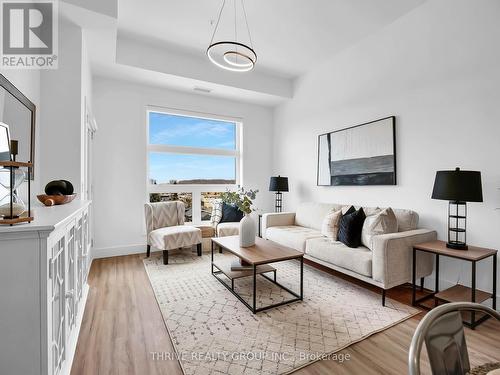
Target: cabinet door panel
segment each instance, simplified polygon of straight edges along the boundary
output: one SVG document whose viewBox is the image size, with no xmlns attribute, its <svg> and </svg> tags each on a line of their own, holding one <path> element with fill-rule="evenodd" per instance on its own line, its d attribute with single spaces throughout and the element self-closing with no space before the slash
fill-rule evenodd
<svg viewBox="0 0 500 375">
<path fill-rule="evenodd" d="M 51 328 L 50 332 L 51 354 L 51 373 L 55 375 L 60 373 L 65 357 L 65 267 L 65 250 L 66 242 L 64 236 L 54 242 L 52 246 L 52 257 L 50 261 L 51 292 L 50 296 Z"/>
<path fill-rule="evenodd" d="M 66 302 L 66 336 L 68 340 L 69 337 L 76 324 L 77 293 L 76 288 L 76 262 L 77 256 L 75 223 L 73 222 L 67 227 L 65 236 L 66 240 L 66 265 L 65 269 L 66 273 L 66 290 L 65 294 Z"/>
</svg>

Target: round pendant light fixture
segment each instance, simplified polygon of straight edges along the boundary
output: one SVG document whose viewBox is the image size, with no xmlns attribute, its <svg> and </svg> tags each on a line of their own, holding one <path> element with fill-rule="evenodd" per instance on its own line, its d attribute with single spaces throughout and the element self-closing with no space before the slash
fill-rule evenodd
<svg viewBox="0 0 500 375">
<path fill-rule="evenodd" d="M 243 17 L 245 22 L 249 45 L 238 39 L 237 14 L 237 4 L 238 0 L 233 0 L 234 10 L 234 40 L 222 40 L 214 42 L 218 32 L 220 23 L 226 4 L 226 0 L 223 1 L 213 33 L 210 44 L 206 52 L 210 61 L 217 66 L 223 69 L 236 72 L 246 72 L 252 70 L 255 66 L 257 60 L 257 56 L 253 48 L 246 12 L 244 5 L 243 0 L 240 0 Z"/>
</svg>

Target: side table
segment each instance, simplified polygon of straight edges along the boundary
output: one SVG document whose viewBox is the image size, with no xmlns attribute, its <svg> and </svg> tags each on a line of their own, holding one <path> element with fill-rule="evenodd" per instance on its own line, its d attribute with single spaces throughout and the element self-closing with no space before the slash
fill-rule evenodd
<svg viewBox="0 0 500 375">
<path fill-rule="evenodd" d="M 496 310 L 496 299 L 497 257 L 497 250 L 470 246 L 468 250 L 458 250 L 447 248 L 445 241 L 433 241 L 414 245 L 413 250 L 412 283 L 412 305 L 427 309 L 431 309 L 421 303 L 433 297 L 435 307 L 439 301 L 448 302 L 472 302 L 481 303 L 491 298 L 492 300 L 492 308 Z M 471 263 L 472 280 L 470 288 L 463 285 L 458 284 L 442 291 L 439 290 L 439 262 L 440 256 L 449 257 L 466 261 Z M 416 255 L 418 251 L 430 253 L 435 255 L 435 291 L 417 299 L 416 296 Z M 479 290 L 476 287 L 476 263 L 492 256 L 492 279 L 493 277 L 492 293 Z M 464 324 L 473 329 L 490 317 L 485 315 L 476 320 L 476 312 L 472 311 L 470 314 L 470 320 L 464 320 Z"/>
<path fill-rule="evenodd" d="M 202 232 L 202 245 L 203 251 L 210 251 L 211 242 L 211 238 L 215 236 L 215 231 L 214 227 L 210 224 L 202 223 L 204 224 L 197 224 L 193 225 L 194 227 L 199 228 Z"/>
</svg>

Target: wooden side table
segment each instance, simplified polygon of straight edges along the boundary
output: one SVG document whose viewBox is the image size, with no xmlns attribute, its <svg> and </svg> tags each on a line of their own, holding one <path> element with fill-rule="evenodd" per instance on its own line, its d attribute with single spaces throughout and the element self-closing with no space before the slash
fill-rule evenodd
<svg viewBox="0 0 500 375">
<path fill-rule="evenodd" d="M 497 257 L 497 250 L 470 246 L 468 250 L 460 250 L 450 249 L 446 247 L 446 242 L 442 241 L 433 241 L 414 245 L 413 250 L 412 282 L 412 305 L 427 309 L 431 309 L 421 303 L 433 297 L 435 307 L 439 301 L 448 302 L 472 302 L 481 303 L 491 298 L 492 300 L 492 308 L 496 310 L 496 299 Z M 442 291 L 439 290 L 439 262 L 440 256 L 444 256 L 471 262 L 472 279 L 470 288 L 463 285 L 458 284 Z M 418 251 L 430 253 L 435 255 L 435 291 L 417 299 L 416 296 L 416 255 Z M 492 270 L 493 276 L 493 282 L 492 293 L 481 291 L 476 288 L 476 263 L 492 256 L 493 264 Z M 473 329 L 490 317 L 486 314 L 476 320 L 476 314 L 473 310 L 470 314 L 470 321 L 464 320 L 464 324 Z"/>
<path fill-rule="evenodd" d="M 202 233 L 202 245 L 203 251 L 209 251 L 211 243 L 210 239 L 215 236 L 215 229 L 212 225 L 203 223 L 205 224 L 198 224 L 192 225 L 195 227 L 200 229 Z"/>
</svg>

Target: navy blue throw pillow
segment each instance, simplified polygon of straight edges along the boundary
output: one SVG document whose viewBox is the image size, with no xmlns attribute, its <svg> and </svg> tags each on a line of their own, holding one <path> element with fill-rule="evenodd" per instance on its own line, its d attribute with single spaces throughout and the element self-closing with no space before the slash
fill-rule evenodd
<svg viewBox="0 0 500 375">
<path fill-rule="evenodd" d="M 361 234 L 364 221 L 366 216 L 362 208 L 356 211 L 353 206 L 341 217 L 339 225 L 338 240 L 343 243 L 349 247 L 354 248 L 361 246 Z"/>
<path fill-rule="evenodd" d="M 243 218 L 244 214 L 237 207 L 224 203 L 223 202 L 222 211 L 222 217 L 220 223 L 229 222 L 238 222 Z"/>
</svg>

